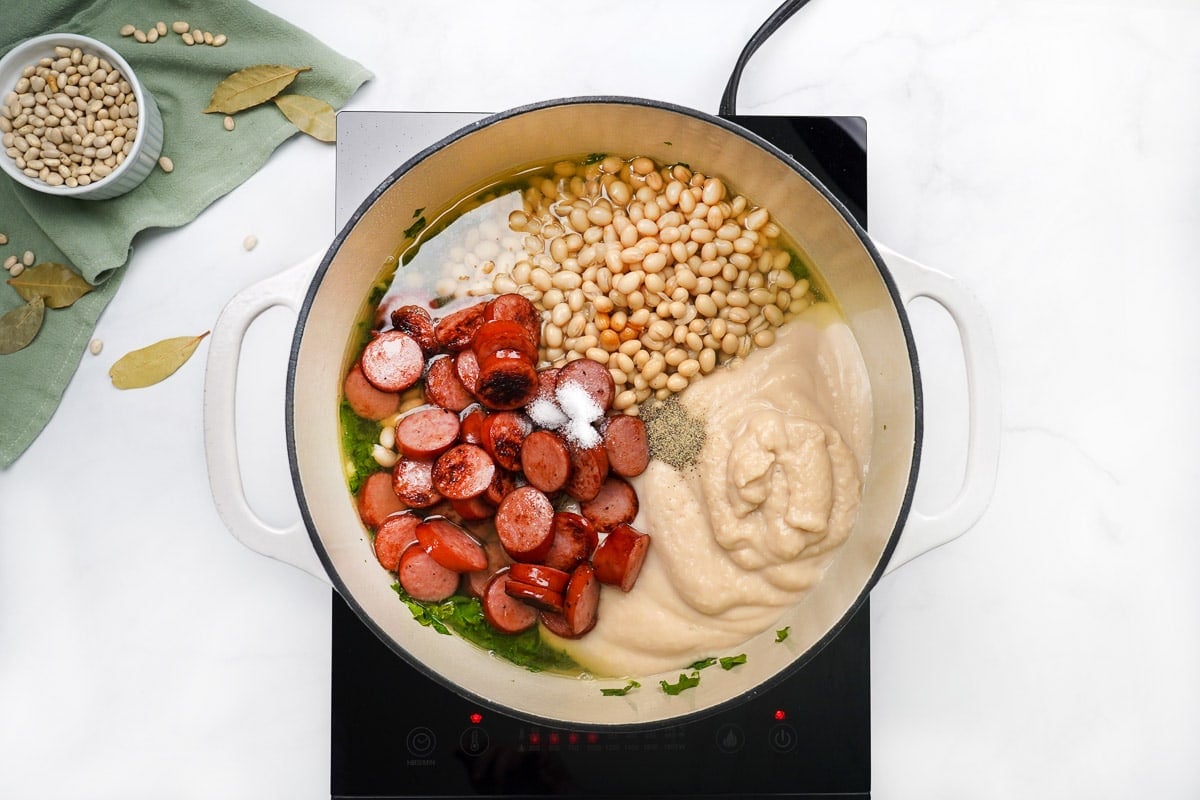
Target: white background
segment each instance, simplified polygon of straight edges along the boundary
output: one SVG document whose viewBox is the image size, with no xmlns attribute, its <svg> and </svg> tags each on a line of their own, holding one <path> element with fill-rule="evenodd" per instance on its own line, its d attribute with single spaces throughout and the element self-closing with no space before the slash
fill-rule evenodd
<svg viewBox="0 0 1200 800">
<path fill-rule="evenodd" d="M 1189 0 L 816 0 L 764 46 L 746 71 L 738 108 L 743 113 L 862 115 L 869 124 L 871 233 L 892 247 L 958 278 L 985 305 L 999 348 L 1004 413 L 1000 472 L 990 509 L 968 534 L 891 574 L 872 594 L 873 765 L 875 798 L 1200 797 L 1200 544 L 1196 522 L 1200 331 L 1198 319 L 1200 222 L 1200 7 Z M 321 798 L 328 795 L 329 588 L 294 569 L 252 553 L 227 534 L 213 508 L 202 454 L 202 387 L 206 349 L 165 384 L 131 393 L 112 390 L 106 372 L 116 356 L 157 339 L 207 330 L 233 294 L 326 246 L 333 236 L 334 149 L 299 136 L 282 147 L 261 172 L 184 228 L 140 237 L 124 284 L 98 325 L 104 353 L 86 356 L 47 432 L 0 479 L 0 796 L 18 798 Z M 417 2 L 267 0 L 263 5 L 363 63 L 377 75 L 350 102 L 354 108 L 489 111 L 559 96 L 608 93 L 653 97 L 714 112 L 736 53 L 776 4 L 768 0 L 664 2 Z M 263 464 L 250 487 L 264 516 L 285 518 L 291 506 L 278 407 L 290 320 L 280 311 L 267 314 L 247 346 L 278 373 L 258 376 L 274 389 L 243 403 Z M 943 419 L 953 443 L 957 394 L 930 398 L 931 430 Z M 954 448 L 931 447 L 926 472 L 953 472 Z M 934 511 L 948 494 L 924 485 L 920 501 Z M 917 329 L 928 338 L 948 329 L 931 314 Z M 249 254 L 240 246 L 247 233 L 261 241 Z M 221 21 L 196 18 L 193 22 L 220 32 Z"/>
</svg>

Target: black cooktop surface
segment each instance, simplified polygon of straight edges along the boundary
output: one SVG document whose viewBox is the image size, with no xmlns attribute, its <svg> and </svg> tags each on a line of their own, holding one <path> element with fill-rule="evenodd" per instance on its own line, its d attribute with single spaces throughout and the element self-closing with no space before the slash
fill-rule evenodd
<svg viewBox="0 0 1200 800">
<path fill-rule="evenodd" d="M 598 730 L 540 727 L 464 697 L 425 677 L 376 638 L 335 592 L 333 598 L 331 795 L 335 798 L 568 797 L 751 798 L 868 798 L 870 794 L 870 737 L 869 604 L 865 601 L 834 639 L 789 678 L 733 707 L 696 720 L 633 731 Z M 865 227 L 867 190 L 865 124 L 860 118 L 738 116 L 734 120 L 774 143 L 814 173 Z M 378 112 L 419 140 L 423 121 L 437 114 Z M 344 157 L 339 119 L 338 193 L 355 159 Z"/>
</svg>

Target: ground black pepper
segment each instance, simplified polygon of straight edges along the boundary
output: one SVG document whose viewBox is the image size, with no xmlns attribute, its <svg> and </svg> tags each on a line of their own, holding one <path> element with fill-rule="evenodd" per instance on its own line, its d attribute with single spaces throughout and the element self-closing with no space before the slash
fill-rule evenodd
<svg viewBox="0 0 1200 800">
<path fill-rule="evenodd" d="M 665 401 L 648 404 L 642 408 L 640 414 L 646 425 L 651 456 L 669 464 L 677 470 L 683 470 L 693 466 L 704 444 L 706 434 L 703 420 L 692 417 L 673 395 Z"/>
</svg>

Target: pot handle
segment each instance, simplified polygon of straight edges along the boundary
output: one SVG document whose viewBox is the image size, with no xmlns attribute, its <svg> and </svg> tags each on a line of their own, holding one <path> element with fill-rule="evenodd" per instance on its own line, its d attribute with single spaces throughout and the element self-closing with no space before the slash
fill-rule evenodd
<svg viewBox="0 0 1200 800">
<path fill-rule="evenodd" d="M 236 402 L 238 365 L 245 335 L 250 326 L 263 313 L 274 306 L 283 306 L 298 312 L 313 274 L 323 255 L 323 250 L 272 277 L 241 290 L 224 308 L 214 326 L 210 340 L 204 388 L 205 451 L 211 489 L 218 514 L 235 538 L 252 550 L 296 567 L 327 583 L 330 579 L 316 554 L 302 520 L 298 519 L 284 527 L 276 527 L 260 519 L 248 503 L 241 477 L 236 434 Z"/>
<path fill-rule="evenodd" d="M 995 485 L 1000 451 L 1001 413 L 998 358 L 988 318 L 978 300 L 964 287 L 948 275 L 924 266 L 876 242 L 876 247 L 896 281 L 902 300 L 906 306 L 920 296 L 939 304 L 951 317 L 959 332 L 965 366 L 968 409 L 968 434 L 965 476 L 957 496 L 938 514 L 925 514 L 912 509 L 905 523 L 903 532 L 884 572 L 888 573 L 912 559 L 960 536 L 976 523 L 988 505 Z"/>
</svg>

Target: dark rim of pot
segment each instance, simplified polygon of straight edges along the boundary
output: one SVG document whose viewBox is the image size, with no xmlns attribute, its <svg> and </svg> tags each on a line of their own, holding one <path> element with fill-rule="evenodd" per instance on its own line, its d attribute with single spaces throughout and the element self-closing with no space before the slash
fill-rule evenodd
<svg viewBox="0 0 1200 800">
<path fill-rule="evenodd" d="M 389 175 L 362 202 L 332 242 L 315 273 L 299 312 L 289 358 L 285 398 L 285 426 L 292 479 L 300 511 L 315 551 L 339 595 L 378 638 L 413 667 L 454 692 L 510 715 L 537 724 L 563 724 L 564 720 L 540 716 L 501 704 L 458 684 L 427 667 L 391 638 L 354 599 L 353 594 L 335 571 L 308 508 L 297 464 L 294 410 L 296 365 L 306 322 L 316 294 L 333 259 L 357 223 L 393 184 L 433 153 L 462 138 L 501 121 L 548 108 L 575 105 L 601 105 L 642 106 L 690 116 L 747 139 L 808 180 L 845 220 L 871 257 L 886 286 L 902 328 L 913 376 L 914 416 L 913 454 L 908 481 L 892 532 L 878 562 L 860 594 L 825 635 L 783 669 L 731 699 L 656 721 L 628 723 L 587 723 L 608 730 L 634 730 L 693 722 L 740 704 L 790 678 L 836 637 L 860 608 L 886 568 L 909 514 L 918 474 L 923 436 L 923 401 L 917 353 L 906 309 L 890 272 L 868 234 L 830 190 L 794 158 L 760 136 L 731 121 L 692 108 L 644 98 L 605 95 L 562 98 L 515 107 L 474 121 L 415 154 Z"/>
</svg>

